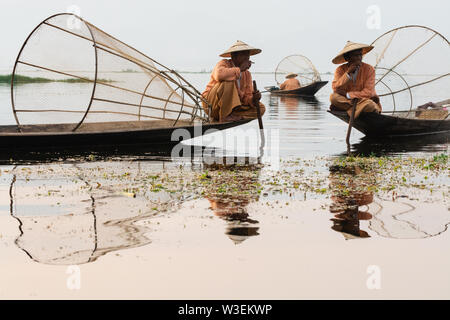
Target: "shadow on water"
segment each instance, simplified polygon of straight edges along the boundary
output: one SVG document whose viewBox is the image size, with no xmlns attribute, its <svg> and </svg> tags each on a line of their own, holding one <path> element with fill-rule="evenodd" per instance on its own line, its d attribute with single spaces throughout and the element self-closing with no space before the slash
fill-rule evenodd
<svg viewBox="0 0 450 320">
<path fill-rule="evenodd" d="M 372 138 L 366 137 L 362 138 L 360 142 L 352 145 L 352 152 L 362 156 L 367 156 L 372 155 L 379 156 L 400 155 L 410 153 L 447 152 L 450 139 L 450 134 L 437 134 L 435 135 L 428 135 L 401 137 L 379 138 Z M 342 155 L 346 155 L 346 153 L 342 153 Z"/>
</svg>

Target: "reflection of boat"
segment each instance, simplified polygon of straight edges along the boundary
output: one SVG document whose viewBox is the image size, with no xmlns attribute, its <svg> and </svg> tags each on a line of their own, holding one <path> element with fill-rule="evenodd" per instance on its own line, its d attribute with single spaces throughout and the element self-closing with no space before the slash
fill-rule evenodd
<svg viewBox="0 0 450 320">
<path fill-rule="evenodd" d="M 276 89 L 272 86 L 272 90 L 269 90 L 270 93 L 274 95 L 278 95 L 297 96 L 314 96 L 317 92 L 319 90 L 329 82 L 327 81 L 317 81 L 297 89 L 291 90 L 282 90 Z"/>
<path fill-rule="evenodd" d="M 449 135 L 436 134 L 434 135 L 429 135 L 421 136 L 420 139 L 411 139 L 411 137 L 396 137 L 396 139 L 387 138 L 363 137 L 360 142 L 352 146 L 353 151 L 361 155 L 367 155 L 374 154 L 378 156 L 381 155 L 390 155 L 403 154 L 407 152 L 446 152 L 450 137 Z"/>
<path fill-rule="evenodd" d="M 437 120 L 416 118 L 414 111 L 398 111 L 390 114 L 366 113 L 361 113 L 359 117 L 354 120 L 353 126 L 358 130 L 367 136 L 373 137 L 388 136 L 401 136 L 422 135 L 442 133 L 446 134 L 450 133 L 450 118 L 448 118 Z M 341 111 L 329 110 L 330 113 L 342 120 L 348 123 L 349 119 L 347 112 Z"/>
</svg>

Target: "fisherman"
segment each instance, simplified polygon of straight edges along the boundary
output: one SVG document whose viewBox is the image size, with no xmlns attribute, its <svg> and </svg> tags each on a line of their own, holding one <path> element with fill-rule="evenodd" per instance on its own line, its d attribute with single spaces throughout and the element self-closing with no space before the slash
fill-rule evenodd
<svg viewBox="0 0 450 320">
<path fill-rule="evenodd" d="M 350 117 L 352 110 L 352 100 L 357 98 L 357 103 L 355 113 L 355 119 L 359 116 L 361 112 L 381 112 L 381 105 L 375 90 L 375 69 L 370 65 L 362 62 L 362 56 L 372 50 L 373 46 L 363 44 L 355 43 L 349 41 L 341 51 L 332 61 L 335 64 L 341 64 L 347 62 L 336 69 L 332 86 L 333 92 L 330 97 L 331 105 L 329 109 L 347 111 Z"/>
<path fill-rule="evenodd" d="M 295 73 L 290 73 L 286 75 L 286 79 L 280 86 L 280 90 L 293 90 L 297 89 L 301 87 L 301 85 L 298 79 L 295 78 L 299 75 Z"/>
<path fill-rule="evenodd" d="M 203 107 L 206 113 L 210 115 L 216 121 L 223 122 L 257 118 L 257 111 L 256 106 L 260 106 L 261 116 L 265 111 L 265 107 L 260 101 L 261 97 L 261 93 L 253 88 L 252 78 L 249 69 L 251 65 L 250 56 L 258 54 L 263 50 L 254 48 L 241 41 L 238 41 L 232 46 L 219 56 L 224 57 L 231 57 L 231 59 L 223 59 L 217 63 L 212 72 L 208 85 L 202 95 L 208 102 L 211 107 L 210 111 L 208 104 L 203 101 Z"/>
</svg>

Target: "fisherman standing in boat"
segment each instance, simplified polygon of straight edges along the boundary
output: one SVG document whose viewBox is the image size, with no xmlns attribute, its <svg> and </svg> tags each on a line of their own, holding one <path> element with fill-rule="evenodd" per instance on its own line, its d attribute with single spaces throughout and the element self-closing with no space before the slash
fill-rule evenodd
<svg viewBox="0 0 450 320">
<path fill-rule="evenodd" d="M 297 89 L 301 87 L 301 85 L 298 79 L 295 78 L 299 75 L 295 73 L 290 73 L 286 75 L 286 79 L 280 86 L 280 90 L 293 90 Z"/>
<path fill-rule="evenodd" d="M 355 119 L 359 116 L 361 112 L 381 112 L 381 106 L 375 90 L 375 69 L 370 65 L 362 62 L 362 56 L 372 50 L 373 46 L 363 44 L 355 43 L 348 41 L 344 48 L 332 61 L 335 64 L 347 63 L 340 66 L 336 69 L 332 86 L 333 92 L 330 97 L 331 105 L 330 109 L 346 111 L 350 117 L 352 108 L 352 100 L 357 98 L 357 103 L 355 113 Z"/>
<path fill-rule="evenodd" d="M 211 107 L 211 111 L 207 104 L 203 101 L 203 108 L 214 120 L 222 122 L 257 118 L 257 107 L 259 103 L 261 115 L 266 111 L 264 105 L 260 103 L 261 93 L 253 88 L 252 78 L 249 69 L 251 65 L 250 56 L 260 53 L 263 50 L 254 48 L 241 41 L 238 41 L 232 46 L 219 56 L 224 57 L 231 57 L 231 59 L 223 59 L 217 63 L 212 72 L 208 85 L 202 95 L 208 102 Z"/>
</svg>

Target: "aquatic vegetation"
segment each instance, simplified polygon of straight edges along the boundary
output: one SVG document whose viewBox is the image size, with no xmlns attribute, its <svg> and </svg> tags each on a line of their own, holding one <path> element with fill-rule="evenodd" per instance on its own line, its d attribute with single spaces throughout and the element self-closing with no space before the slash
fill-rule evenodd
<svg viewBox="0 0 450 320">
<path fill-rule="evenodd" d="M 53 82 L 70 83 L 91 83 L 95 80 L 87 79 L 74 78 L 62 79 L 51 79 L 39 77 L 31 77 L 20 75 L 14 75 L 14 84 L 41 83 L 49 83 Z M 7 75 L 0 75 L 0 83 L 11 84 L 12 74 Z M 115 82 L 108 79 L 97 79 L 97 81 L 102 82 Z"/>
<path fill-rule="evenodd" d="M 416 158 L 408 157 L 318 157 L 314 159 L 290 159 L 281 161 L 280 170 L 272 170 L 266 165 L 209 165 L 205 164 L 195 167 L 174 164 L 164 168 L 155 168 L 144 162 L 138 166 L 132 161 L 117 166 L 111 161 L 98 162 L 93 154 L 79 161 L 77 165 L 60 163 L 52 165 L 20 166 L 13 170 L 2 167 L 1 176 L 14 174 L 25 183 L 32 183 L 37 180 L 64 180 L 80 193 L 103 197 L 107 195 L 120 196 L 147 202 L 148 213 L 163 212 L 177 208 L 184 201 L 196 199 L 206 199 L 230 207 L 245 207 L 251 202 L 258 201 L 272 205 L 289 203 L 294 200 L 321 199 L 341 197 L 346 198 L 364 198 L 372 194 L 385 199 L 395 199 L 399 197 L 428 201 L 447 199 L 449 175 L 448 157 L 445 153 L 425 157 Z M 38 188 L 33 189 L 34 197 L 73 197 L 73 193 L 62 192 L 64 188 Z"/>
</svg>

